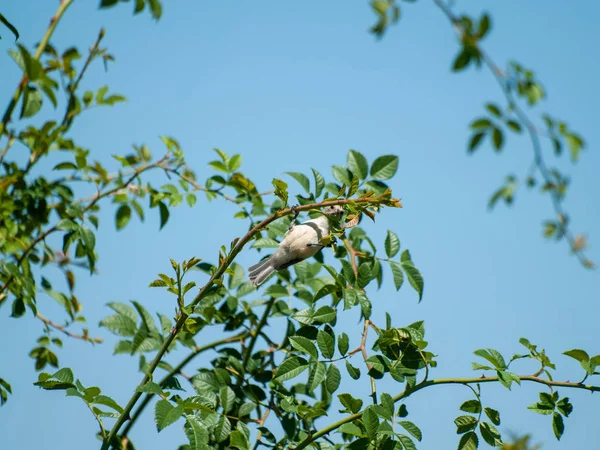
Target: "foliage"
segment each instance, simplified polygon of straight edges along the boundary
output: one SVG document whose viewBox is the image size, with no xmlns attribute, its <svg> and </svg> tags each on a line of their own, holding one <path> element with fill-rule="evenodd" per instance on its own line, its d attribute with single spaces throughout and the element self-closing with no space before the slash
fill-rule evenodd
<svg viewBox="0 0 600 450">
<path fill-rule="evenodd" d="M 419 426 L 410 420 L 404 400 L 422 389 L 444 384 L 462 384 L 470 390 L 455 419 L 458 449 L 476 449 L 481 442 L 501 447 L 500 413 L 482 401 L 481 386 L 496 382 L 510 390 L 514 383 L 533 382 L 544 388 L 529 410 L 549 417 L 556 439 L 560 439 L 573 406 L 563 392 L 568 389 L 600 390 L 583 382 L 599 373 L 600 355 L 592 356 L 578 348 L 564 353 L 579 362 L 584 372 L 582 382 L 555 381 L 550 372 L 556 368 L 544 351 L 523 338 L 519 343 L 527 350 L 507 360 L 497 349 L 477 349 L 473 369 L 484 373 L 483 377 L 430 379 L 438 360 L 425 339 L 425 323 L 394 324 L 388 314 L 384 325 L 373 323 L 371 301 L 384 282 L 392 282 L 396 290 L 410 286 L 420 303 L 424 294 L 424 277 L 394 231 L 388 230 L 384 242 L 374 242 L 361 225 L 363 220 L 372 220 L 386 208 L 402 207 L 386 183 L 395 175 L 400 161 L 396 155 L 382 155 L 370 163 L 362 153 L 350 149 L 345 165 L 332 166 L 331 178 L 312 168 L 311 173 L 289 172 L 271 182 L 273 191 L 265 192 L 242 172 L 242 157 L 215 148 L 216 158 L 208 163 L 213 173 L 202 183 L 186 165 L 183 151 L 175 138 L 161 136 L 163 156 L 155 159 L 147 145 L 133 146 L 133 151 L 108 162 L 93 159 L 92 151 L 77 144 L 68 132 L 91 107 L 116 106 L 126 98 L 104 86 L 82 92 L 79 84 L 90 66 L 101 61 L 106 66 L 115 59 L 102 44 L 104 29 L 84 56 L 77 48 L 55 49 L 49 42 L 56 25 L 73 0 L 64 0 L 34 53 L 20 43 L 8 53 L 24 73 L 0 123 L 2 177 L 0 193 L 0 304 L 10 305 L 12 317 L 23 317 L 29 310 L 42 324 L 43 333 L 30 353 L 38 372 L 52 365 L 54 373 L 41 372 L 35 385 L 46 390 L 64 390 L 67 396 L 80 397 L 98 423 L 102 448 L 135 448 L 128 435 L 153 399 L 157 432 L 179 423 L 188 439 L 179 449 L 328 448 L 414 449 L 423 436 Z M 135 214 L 142 222 L 149 210 L 156 209 L 162 229 L 170 219 L 171 209 L 184 203 L 193 208 L 201 191 L 202 201 L 223 200 L 235 205 L 234 219 L 248 220 L 248 233 L 222 246 L 214 261 L 193 258 L 179 263 L 171 259 L 169 273 L 160 273 L 149 287 L 162 289 L 177 310 L 174 317 L 153 314 L 140 302 L 108 304 L 113 313 L 100 321 L 100 326 L 119 338 L 113 353 L 138 357 L 142 379 L 128 403 L 122 406 L 95 386 L 86 388 L 69 368 L 61 368 L 56 352 L 63 344 L 57 333 L 95 344 L 103 341 L 89 335 L 76 289 L 76 276 L 82 270 L 95 274 L 99 256 L 95 238 L 100 208 L 113 204 L 116 230 L 125 228 Z M 541 156 L 540 138 L 548 138 L 558 158 L 566 146 L 575 162 L 584 146 L 584 140 L 562 121 L 543 115 L 547 130 L 539 134 L 520 104 L 537 105 L 547 93 L 532 72 L 513 62 L 506 71 L 499 70 L 479 46 L 492 27 L 487 13 L 478 19 L 455 16 L 445 4 L 435 0 L 458 31 L 461 48 L 453 63 L 453 71 L 487 65 L 500 82 L 507 105 L 486 104 L 486 115 L 472 121 L 468 150 L 473 153 L 487 138 L 498 153 L 507 146 L 507 132 L 530 134 L 535 163 L 526 183 L 532 188 L 542 178 L 542 191 L 549 193 L 558 219 L 545 223 L 545 237 L 565 238 L 586 267 L 593 265 L 583 254 L 584 238 L 572 234 L 562 205 L 569 178 L 548 167 Z M 235 257 L 245 248 L 263 249 L 276 248 L 297 212 L 317 218 L 322 207 L 341 204 L 345 217 L 322 242 L 331 248 L 334 264 L 325 263 L 323 254 L 280 271 L 261 293 L 255 291 Z M 393 0 L 371 2 L 378 19 L 371 31 L 379 37 L 400 18 L 400 6 Z M 59 324 L 45 317 L 38 309 L 38 294 L 53 298 L 64 311 L 64 321 Z M 490 208 L 500 200 L 510 205 L 520 182 L 511 175 L 491 198 Z M 350 317 L 362 317 L 362 335 L 349 337 L 335 325 Z M 163 9 L 159 0 L 135 0 L 134 14 L 147 9 L 153 18 L 160 19 Z M 214 351 L 215 357 L 189 378 L 182 372 L 200 353 Z M 519 375 L 511 365 L 522 358 L 538 362 L 539 370 L 533 375 Z M 33 170 L 51 154 L 61 155 L 62 161 L 41 176 Z M 44 275 L 50 267 L 58 268 L 65 278 L 65 289 L 52 285 Z M 166 352 L 183 347 L 189 355 L 174 367 L 163 359 Z M 352 396 L 350 385 L 367 382 L 371 392 L 368 400 Z M 394 379 L 399 392 L 380 392 L 377 385 L 382 378 Z M 163 186 L 147 180 L 145 175 L 154 170 L 170 177 Z M 12 391 L 10 384 L 0 377 L 0 405 L 5 403 Z M 285 323 L 285 332 L 279 336 L 265 331 L 276 321 Z M 43 110 L 52 120 L 14 121 L 15 109 L 20 105 L 19 119 L 40 118 Z M 0 21 L 18 37 L 18 30 L 1 14 Z M 343 416 L 337 421 L 328 420 L 328 414 L 337 409 Z M 200 271 L 209 278 L 201 287 L 195 285 Z M 101 0 L 100 7 L 113 7 L 118 0 Z M 13 156 L 13 146 L 28 155 L 26 159 Z M 225 336 L 211 342 L 212 335 Z"/>
</svg>

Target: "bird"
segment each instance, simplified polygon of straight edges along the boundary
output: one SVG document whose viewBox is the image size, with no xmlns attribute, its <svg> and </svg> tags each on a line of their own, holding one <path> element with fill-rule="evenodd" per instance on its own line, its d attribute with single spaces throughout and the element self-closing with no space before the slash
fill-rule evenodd
<svg viewBox="0 0 600 450">
<path fill-rule="evenodd" d="M 276 271 L 284 269 L 304 260 L 318 253 L 324 246 L 321 242 L 322 238 L 328 236 L 330 232 L 329 216 L 334 220 L 339 220 L 344 212 L 343 208 L 339 205 L 327 206 L 322 210 L 323 216 L 295 225 L 293 221 L 274 254 L 262 260 L 257 264 L 249 267 L 249 280 L 254 286 L 258 286 L 264 282 L 270 275 Z"/>
</svg>

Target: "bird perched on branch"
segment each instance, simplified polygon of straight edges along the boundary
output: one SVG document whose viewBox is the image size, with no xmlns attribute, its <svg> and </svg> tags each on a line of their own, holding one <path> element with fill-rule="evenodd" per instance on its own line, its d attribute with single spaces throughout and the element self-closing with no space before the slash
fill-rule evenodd
<svg viewBox="0 0 600 450">
<path fill-rule="evenodd" d="M 264 259 L 257 264 L 249 267 L 249 279 L 256 287 L 264 282 L 273 272 L 284 269 L 317 254 L 324 246 L 320 240 L 330 234 L 330 228 L 329 219 L 339 220 L 344 212 L 343 208 L 337 205 L 327 207 L 322 210 L 323 215 L 317 218 L 295 225 L 293 221 L 274 254 Z"/>
</svg>

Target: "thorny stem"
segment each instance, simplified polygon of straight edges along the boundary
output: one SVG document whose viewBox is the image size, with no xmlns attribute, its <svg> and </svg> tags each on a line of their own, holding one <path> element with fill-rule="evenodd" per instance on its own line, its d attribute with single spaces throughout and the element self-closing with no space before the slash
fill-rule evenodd
<svg viewBox="0 0 600 450">
<path fill-rule="evenodd" d="M 65 327 L 58 324 L 47 318 L 38 312 L 36 315 L 36 317 L 49 327 L 51 327 L 63 333 L 69 337 L 82 340 L 93 344 L 98 343 L 102 343 L 104 339 L 100 338 L 93 338 L 87 335 L 87 333 L 81 334 L 75 334 L 67 330 Z"/>
<path fill-rule="evenodd" d="M 532 121 L 525 112 L 518 104 L 507 82 L 507 78 L 503 72 L 485 51 L 479 46 L 477 42 L 473 43 L 481 54 L 486 65 L 491 71 L 498 83 L 509 105 L 512 107 L 515 114 L 519 120 L 526 128 L 532 144 L 534 156 L 534 165 L 537 167 L 546 183 L 553 183 L 553 179 L 549 170 L 544 160 L 539 135 L 544 134 L 538 131 Z M 554 211 L 559 219 L 564 230 L 564 234 L 570 246 L 572 251 L 577 257 L 581 264 L 589 268 L 593 267 L 593 263 L 586 257 L 577 239 L 569 230 L 567 222 L 569 217 L 563 209 L 561 195 L 557 190 L 551 190 L 550 195 Z M 448 5 L 441 0 L 433 0 L 454 26 L 460 38 L 465 34 L 465 30 L 461 22 L 454 14 Z"/>
<path fill-rule="evenodd" d="M 51 37 L 59 21 L 67 9 L 74 0 L 62 0 L 55 14 L 51 19 L 50 24 L 47 30 L 39 44 L 33 56 L 33 59 L 39 60 Z M 3 116 L 2 122 L 0 122 L 0 137 L 5 131 L 7 126 L 10 121 L 13 111 L 17 104 L 24 89 L 27 84 L 28 80 L 27 74 L 24 73 L 22 78 Z"/>
<path fill-rule="evenodd" d="M 499 381 L 498 376 L 491 377 L 455 378 L 438 379 L 422 382 L 411 388 L 407 388 L 401 393 L 392 398 L 394 402 L 404 399 L 424 388 L 436 385 L 457 384 L 466 385 L 495 382 Z M 346 423 L 352 422 L 362 417 L 363 411 L 350 415 L 338 421 L 325 427 L 309 436 L 296 446 L 294 450 L 302 450 L 318 439 L 334 431 Z M 553 381 L 535 377 L 528 375 L 518 377 L 520 381 L 528 381 L 546 385 L 552 387 L 561 387 L 581 389 L 593 392 L 600 392 L 600 386 L 586 385 L 577 383 Z"/>
<path fill-rule="evenodd" d="M 263 427 L 265 422 L 268 417 L 271 410 L 270 408 L 266 408 L 264 413 L 261 417 L 258 422 L 258 427 Z M 257 434 L 255 445 L 254 444 L 253 450 L 257 449 L 261 441 L 262 432 L 259 430 Z"/>
<path fill-rule="evenodd" d="M 197 356 L 208 350 L 230 343 L 246 339 L 250 334 L 246 332 L 243 332 L 236 335 L 213 342 L 197 348 L 185 358 L 168 373 L 164 377 L 159 384 L 162 383 L 172 376 L 182 373 L 183 368 Z M 153 394 L 147 394 L 136 410 L 132 415 L 130 420 L 125 427 L 122 434 L 122 439 L 125 439 L 129 432 L 152 398 Z"/>
<path fill-rule="evenodd" d="M 227 269 L 246 244 L 252 240 L 255 234 L 264 229 L 273 222 L 294 212 L 291 208 L 284 208 L 270 215 L 252 228 L 240 239 L 236 239 L 229 254 L 220 259 L 219 266 L 206 283 L 200 290 L 192 302 L 182 312 L 171 332 L 158 351 L 139 385 L 145 385 L 151 378 L 158 365 L 169 347 L 182 328 L 186 320 L 203 298 L 215 290 L 213 286 L 218 286 L 221 278 Z M 349 204 L 380 205 L 384 204 L 401 207 L 399 200 L 382 197 L 364 197 L 352 199 L 338 199 L 303 205 L 294 209 L 300 211 L 323 208 L 329 206 Z M 107 450 L 123 424 L 128 418 L 131 411 L 141 396 L 141 392 L 135 391 L 114 425 L 107 439 L 103 440 L 101 450 Z"/>
</svg>

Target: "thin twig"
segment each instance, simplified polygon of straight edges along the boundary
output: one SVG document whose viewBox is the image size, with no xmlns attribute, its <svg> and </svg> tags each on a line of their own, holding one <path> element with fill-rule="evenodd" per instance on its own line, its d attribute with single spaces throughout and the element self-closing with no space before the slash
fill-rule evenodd
<svg viewBox="0 0 600 450">
<path fill-rule="evenodd" d="M 47 318 L 38 312 L 35 316 L 40 320 L 46 325 L 59 331 L 71 338 L 82 340 L 93 344 L 98 343 L 102 343 L 104 339 L 100 338 L 93 338 L 87 335 L 87 333 L 81 334 L 76 334 L 69 331 L 63 326 L 60 325 Z"/>
<path fill-rule="evenodd" d="M 479 45 L 477 41 L 471 42 L 481 54 L 486 65 L 491 71 L 498 83 L 508 103 L 513 109 L 514 113 L 527 130 L 531 141 L 534 155 L 534 163 L 540 172 L 543 178 L 546 183 L 553 183 L 553 178 L 543 158 L 542 148 L 539 136 L 541 133 L 537 129 L 532 121 L 519 105 L 514 96 L 508 84 L 506 75 L 485 51 Z M 555 213 L 558 217 L 564 230 L 564 235 L 568 242 L 572 251 L 577 257 L 582 265 L 586 267 L 593 267 L 592 263 L 585 255 L 582 248 L 577 244 L 577 239 L 569 230 L 567 222 L 568 216 L 563 208 L 561 194 L 556 190 L 552 190 L 550 193 L 551 200 Z M 440 8 L 455 28 L 460 37 L 464 36 L 466 32 L 462 23 L 454 14 L 448 5 L 441 0 L 433 0 L 436 5 Z"/>
<path fill-rule="evenodd" d="M 65 127 L 65 132 L 68 130 L 72 123 L 73 119 L 73 115 L 71 111 L 75 103 L 75 93 L 83 76 L 87 70 L 91 62 L 96 56 L 98 51 L 99 45 L 105 34 L 104 28 L 101 28 L 97 39 L 89 51 L 89 54 L 75 82 L 68 86 L 69 96 L 68 104 L 62 122 L 62 126 Z"/>
</svg>

